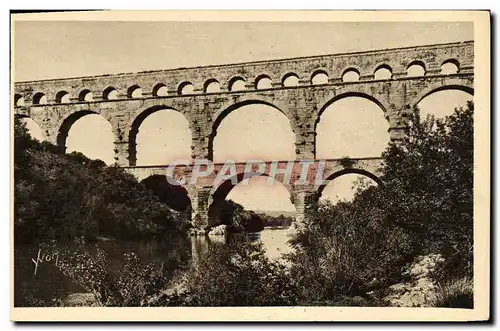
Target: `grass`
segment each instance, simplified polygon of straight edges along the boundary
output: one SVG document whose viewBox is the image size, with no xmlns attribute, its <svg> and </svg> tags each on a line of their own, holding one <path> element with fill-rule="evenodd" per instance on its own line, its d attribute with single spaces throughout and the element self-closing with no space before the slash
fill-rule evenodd
<svg viewBox="0 0 500 331">
<path fill-rule="evenodd" d="M 462 278 L 454 279 L 444 283 L 443 285 L 438 285 L 435 298 L 431 306 L 437 307 L 458 308 L 468 308 L 472 309 L 473 307 L 474 299 L 473 280 L 467 277 Z"/>
</svg>

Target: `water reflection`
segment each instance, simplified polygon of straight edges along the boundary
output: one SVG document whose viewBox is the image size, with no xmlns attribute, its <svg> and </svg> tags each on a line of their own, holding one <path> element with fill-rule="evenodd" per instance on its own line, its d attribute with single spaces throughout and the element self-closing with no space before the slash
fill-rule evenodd
<svg viewBox="0 0 500 331">
<path fill-rule="evenodd" d="M 260 232 L 248 233 L 245 238 L 248 240 L 262 243 L 266 256 L 271 260 L 276 260 L 282 258 L 284 254 L 292 252 L 292 247 L 287 243 L 294 232 L 294 227 L 281 227 L 279 228 L 266 228 Z M 196 246 L 196 253 L 193 249 L 192 255 L 194 260 L 195 255 L 198 257 L 204 252 L 210 243 L 224 243 L 229 239 L 224 236 L 211 236 L 207 237 L 193 237 L 192 242 L 192 248 Z M 199 245 L 198 241 L 204 243 Z M 193 244 L 194 241 L 197 244 Z"/>
<path fill-rule="evenodd" d="M 266 256 L 271 260 L 276 260 L 283 257 L 283 254 L 292 253 L 292 247 L 288 243 L 288 242 L 295 231 L 295 227 L 289 227 L 287 228 L 279 228 L 275 229 L 271 228 L 267 228 L 260 232 L 260 239 L 266 251 Z"/>
</svg>

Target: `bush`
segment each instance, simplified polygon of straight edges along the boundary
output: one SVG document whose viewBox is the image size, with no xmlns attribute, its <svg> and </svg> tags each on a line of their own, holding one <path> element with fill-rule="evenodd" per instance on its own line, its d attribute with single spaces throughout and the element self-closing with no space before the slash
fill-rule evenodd
<svg viewBox="0 0 500 331">
<path fill-rule="evenodd" d="M 164 263 L 159 264 L 155 263 L 142 264 L 135 253 L 125 253 L 123 267 L 115 272 L 110 269 L 111 262 L 103 249 L 96 245 L 93 253 L 83 247 L 75 250 L 68 250 L 64 252 L 57 266 L 64 275 L 93 295 L 97 306 L 117 307 L 146 306 L 164 290 L 172 277 L 172 273 L 167 268 Z"/>
<path fill-rule="evenodd" d="M 474 308 L 473 301 L 474 296 L 473 281 L 469 278 L 464 277 L 462 278 L 456 279 L 446 282 L 442 285 L 438 285 L 435 298 L 431 305 L 435 307 L 458 308 Z"/>
<path fill-rule="evenodd" d="M 294 285 L 286 271 L 283 265 L 268 260 L 260 243 L 252 242 L 242 239 L 240 235 L 228 244 L 214 244 L 209 247 L 206 253 L 202 255 L 198 265 L 190 270 L 185 277 L 184 290 L 179 301 L 181 305 L 188 306 L 284 306 L 296 304 L 296 294 Z"/>
<path fill-rule="evenodd" d="M 354 203 L 340 203 L 334 206 L 329 203 L 321 203 L 317 210 L 291 242 L 296 250 L 287 257 L 292 263 L 291 276 L 298 280 L 302 297 L 308 300 L 319 301 L 346 302 L 345 297 L 360 297 L 369 303 L 375 299 L 368 293 L 372 291 L 379 291 L 387 287 L 400 277 L 400 271 L 410 258 L 412 250 L 412 239 L 405 231 L 397 227 L 389 227 L 384 223 L 383 212 L 379 210 L 368 208 L 371 202 L 371 192 L 369 191 L 364 195 L 358 196 Z"/>
</svg>

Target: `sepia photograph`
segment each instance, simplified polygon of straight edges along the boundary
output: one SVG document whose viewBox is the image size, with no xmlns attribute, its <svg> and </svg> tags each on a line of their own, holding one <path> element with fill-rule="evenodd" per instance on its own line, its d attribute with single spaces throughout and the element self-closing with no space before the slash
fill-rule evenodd
<svg viewBox="0 0 500 331">
<path fill-rule="evenodd" d="M 489 316 L 490 186 L 490 15 L 489 11 L 427 12 L 346 12 L 336 11 L 245 12 L 105 11 L 28 14 L 11 14 L 11 319 L 16 321 L 85 320 L 145 321 L 150 320 L 201 321 L 487 320 Z"/>
</svg>

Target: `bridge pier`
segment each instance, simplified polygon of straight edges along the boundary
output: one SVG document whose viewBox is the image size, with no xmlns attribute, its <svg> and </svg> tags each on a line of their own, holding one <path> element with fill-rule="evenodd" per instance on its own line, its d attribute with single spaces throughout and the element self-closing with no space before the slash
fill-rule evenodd
<svg viewBox="0 0 500 331">
<path fill-rule="evenodd" d="M 191 200 L 191 221 L 192 225 L 198 228 L 202 229 L 209 225 L 209 219 L 208 214 L 209 204 L 208 204 L 210 193 L 210 187 L 188 187 L 188 193 Z"/>
<path fill-rule="evenodd" d="M 129 166 L 129 160 L 128 149 L 129 145 L 128 142 L 120 141 L 115 141 L 114 144 L 114 160 L 117 165 L 121 167 L 125 166 Z"/>
<path fill-rule="evenodd" d="M 298 187 L 293 191 L 292 195 L 292 199 L 295 206 L 296 212 L 296 218 L 294 226 L 298 229 L 303 228 L 307 222 L 310 215 L 311 207 L 315 205 L 317 192 L 312 188 L 302 188 Z"/>
<path fill-rule="evenodd" d="M 296 149 L 296 153 L 297 159 L 315 159 L 315 132 L 302 130 L 296 134 L 296 144 L 295 142 Z"/>
</svg>

